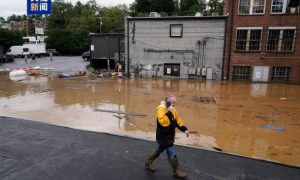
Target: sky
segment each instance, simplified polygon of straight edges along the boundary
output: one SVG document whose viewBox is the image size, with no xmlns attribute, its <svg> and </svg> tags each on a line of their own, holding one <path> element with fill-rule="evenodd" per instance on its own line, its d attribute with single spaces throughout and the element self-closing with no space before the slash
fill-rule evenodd
<svg viewBox="0 0 300 180">
<path fill-rule="evenodd" d="M 25 14 L 26 14 L 27 10 L 26 11 L 27 5 L 27 0 L 0 0 L 0 17 L 2 17 L 6 18 L 11 15 L 14 14 L 20 15 Z M 96 0 L 98 4 L 99 4 L 102 6 L 114 6 L 120 4 L 124 4 L 128 5 L 135 1 L 133 0 Z M 64 0 L 67 2 L 71 2 L 74 4 L 78 1 L 82 1 L 80 2 L 85 3 L 89 0 Z M 54 0 L 52 0 L 53 3 Z"/>
</svg>

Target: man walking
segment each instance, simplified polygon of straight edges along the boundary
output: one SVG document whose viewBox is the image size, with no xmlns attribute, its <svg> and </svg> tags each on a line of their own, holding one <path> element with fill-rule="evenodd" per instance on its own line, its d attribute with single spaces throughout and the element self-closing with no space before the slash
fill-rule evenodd
<svg viewBox="0 0 300 180">
<path fill-rule="evenodd" d="M 36 57 L 34 53 L 32 56 L 32 61 L 30 62 L 33 62 L 33 60 L 36 64 Z"/>
<path fill-rule="evenodd" d="M 150 154 L 145 164 L 147 169 L 154 172 L 155 170 L 153 167 L 152 162 L 165 150 L 166 150 L 169 162 L 173 170 L 174 176 L 178 178 L 184 178 L 188 175 L 186 173 L 178 169 L 179 163 L 178 165 L 178 160 L 173 147 L 175 136 L 175 131 L 176 127 L 186 134 L 186 137 L 189 137 L 189 132 L 187 128 L 183 124 L 183 122 L 179 116 L 177 110 L 175 109 L 176 99 L 175 95 L 170 94 L 166 96 L 165 101 L 162 101 L 160 105 L 156 109 L 157 124 L 156 133 L 156 140 L 158 144 L 157 148 L 154 152 Z"/>
<path fill-rule="evenodd" d="M 50 55 L 50 61 L 53 61 L 53 53 L 51 51 L 49 55 Z"/>
<path fill-rule="evenodd" d="M 27 65 L 27 54 L 25 54 L 24 58 L 26 59 L 24 59 L 25 61 Z"/>
</svg>

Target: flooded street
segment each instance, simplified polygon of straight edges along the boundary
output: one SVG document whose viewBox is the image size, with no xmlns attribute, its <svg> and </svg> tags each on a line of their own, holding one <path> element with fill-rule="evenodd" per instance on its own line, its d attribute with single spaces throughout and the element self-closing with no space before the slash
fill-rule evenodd
<svg viewBox="0 0 300 180">
<path fill-rule="evenodd" d="M 177 109 L 185 124 L 192 133 L 188 139 L 178 131 L 176 142 L 183 145 L 209 149 L 221 149 L 225 152 L 261 159 L 275 161 L 291 165 L 300 166 L 300 86 L 285 84 L 266 84 L 260 83 L 254 84 L 247 82 L 184 80 L 150 79 L 97 79 L 93 77 L 71 78 L 61 79 L 57 77 L 30 77 L 26 80 L 18 82 L 11 81 L 6 73 L 0 73 L 0 116 L 7 116 L 28 119 L 72 128 L 127 136 L 150 140 L 155 140 L 155 132 L 156 124 L 155 109 L 167 93 L 174 93 L 177 97 Z"/>
</svg>

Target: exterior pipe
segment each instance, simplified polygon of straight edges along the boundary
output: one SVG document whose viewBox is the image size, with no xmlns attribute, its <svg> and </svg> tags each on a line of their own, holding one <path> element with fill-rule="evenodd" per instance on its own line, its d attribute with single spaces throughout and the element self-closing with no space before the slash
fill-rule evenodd
<svg viewBox="0 0 300 180">
<path fill-rule="evenodd" d="M 231 28 L 230 30 L 229 43 L 228 61 L 227 66 L 228 64 L 227 71 L 227 79 L 229 79 L 230 66 L 231 60 L 231 55 L 232 39 L 233 37 L 232 36 L 234 28 L 233 26 L 234 16 L 234 6 L 235 2 L 236 1 L 232 0 L 231 9 L 231 23 L 230 28 Z"/>
</svg>

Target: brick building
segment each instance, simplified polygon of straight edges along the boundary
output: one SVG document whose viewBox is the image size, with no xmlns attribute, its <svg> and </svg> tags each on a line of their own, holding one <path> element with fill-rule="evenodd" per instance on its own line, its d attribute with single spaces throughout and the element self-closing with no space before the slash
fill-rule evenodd
<svg viewBox="0 0 300 180">
<path fill-rule="evenodd" d="M 300 30 L 299 0 L 226 0 L 226 12 L 228 16 L 227 22 L 225 60 L 225 66 L 224 79 L 251 80 L 261 82 L 272 82 L 277 81 L 295 83 L 300 83 Z"/>
</svg>

